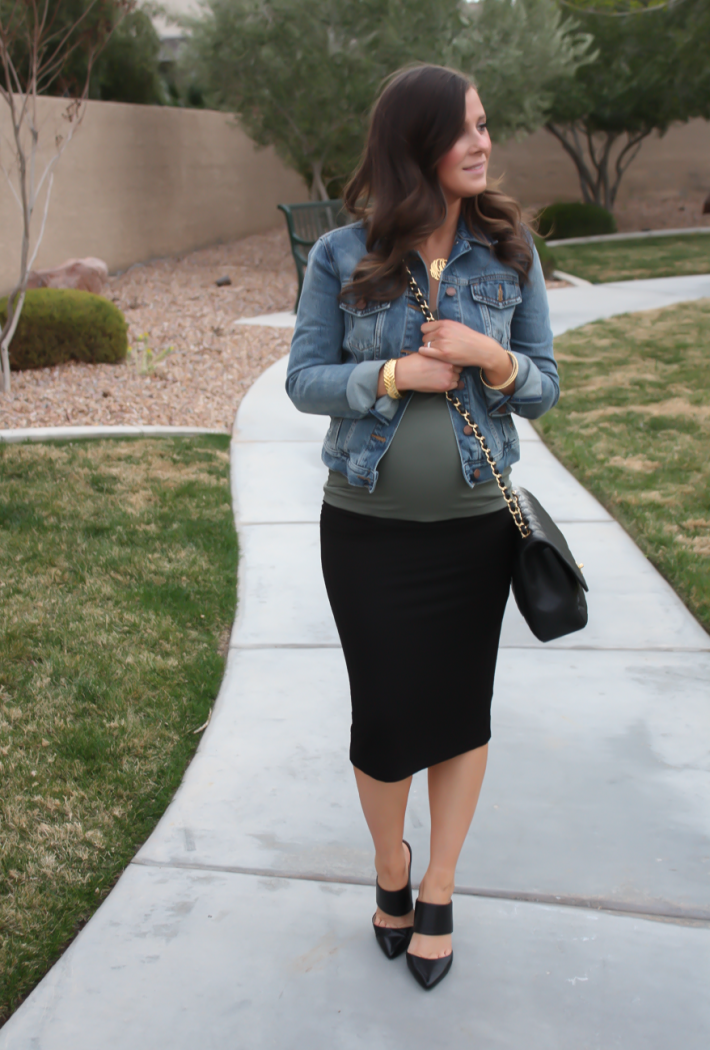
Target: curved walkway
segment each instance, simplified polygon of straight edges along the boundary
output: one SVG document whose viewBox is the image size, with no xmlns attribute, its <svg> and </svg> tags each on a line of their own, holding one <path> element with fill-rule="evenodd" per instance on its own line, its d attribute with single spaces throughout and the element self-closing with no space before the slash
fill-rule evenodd
<svg viewBox="0 0 710 1050">
<path fill-rule="evenodd" d="M 523 457 L 514 477 L 534 490 L 563 526 L 590 582 L 591 619 L 586 631 L 543 647 L 531 636 L 511 601 L 506 616 L 496 689 L 490 766 L 473 827 L 462 854 L 456 900 L 456 960 L 450 978 L 430 996 L 420 992 L 401 959 L 390 964 L 376 948 L 368 922 L 373 907 L 371 847 L 347 759 L 348 693 L 343 659 L 321 581 L 317 544 L 317 522 L 323 476 L 319 455 L 324 420 L 297 414 L 283 393 L 284 361 L 260 377 L 240 407 L 233 443 L 233 487 L 241 545 L 239 607 L 224 681 L 209 728 L 174 800 L 157 828 L 87 927 L 0 1034 L 0 1050 L 161 1050 L 426 1048 L 532 1050 L 706 1050 L 710 1036 L 710 762 L 710 639 L 618 525 L 548 452 L 529 425 L 522 425 Z M 710 295 L 710 277 L 637 282 L 550 293 L 555 333 L 596 318 Z M 406 825 L 417 877 L 423 871 L 428 832 L 425 778 L 416 776 Z"/>
</svg>

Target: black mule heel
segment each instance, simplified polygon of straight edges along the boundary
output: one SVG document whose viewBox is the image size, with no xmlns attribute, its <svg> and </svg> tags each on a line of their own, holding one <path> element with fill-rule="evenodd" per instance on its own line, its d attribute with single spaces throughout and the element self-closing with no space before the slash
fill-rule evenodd
<svg viewBox="0 0 710 1050">
<path fill-rule="evenodd" d="M 426 903 L 418 899 L 416 902 L 413 932 L 428 936 L 437 936 L 453 933 L 453 903 L 441 905 Z M 450 955 L 442 958 L 430 959 L 417 956 L 407 952 L 407 966 L 420 985 L 426 990 L 430 990 L 443 980 L 451 968 L 453 960 L 453 949 Z"/>
<path fill-rule="evenodd" d="M 413 908 L 413 903 L 411 883 L 412 850 L 409 843 L 403 840 L 409 852 L 408 880 L 406 886 L 396 891 L 385 891 L 376 881 L 376 902 L 379 909 L 393 917 L 400 917 L 408 914 Z M 395 958 L 404 952 L 408 946 L 413 932 L 413 927 L 393 928 L 378 926 L 373 915 L 373 925 L 378 944 L 389 960 Z"/>
</svg>

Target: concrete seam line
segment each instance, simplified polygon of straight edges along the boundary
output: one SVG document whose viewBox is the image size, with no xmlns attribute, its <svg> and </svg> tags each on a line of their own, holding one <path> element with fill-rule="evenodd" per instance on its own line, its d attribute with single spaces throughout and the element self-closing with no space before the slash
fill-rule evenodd
<svg viewBox="0 0 710 1050">
<path fill-rule="evenodd" d="M 710 923 L 710 912 L 702 909 L 682 909 L 663 901 L 657 906 L 577 896 L 534 893 L 523 891 L 491 889 L 471 887 L 457 887 L 454 895 L 559 906 L 668 920 Z M 359 876 L 347 876 L 327 875 L 316 872 L 291 872 L 281 869 L 258 868 L 233 865 L 203 864 L 194 862 L 168 861 L 134 858 L 132 864 L 151 868 L 223 872 L 222 873 L 289 880 L 374 887 L 376 879 Z M 413 888 L 417 888 L 419 883 L 413 882 Z"/>
<path fill-rule="evenodd" d="M 657 230 L 629 232 L 573 238 L 549 240 L 545 243 L 551 247 L 578 244 L 582 244 L 613 241 L 641 239 L 672 236 L 700 234 L 710 234 L 710 227 L 692 227 Z"/>
<path fill-rule="evenodd" d="M 319 519 L 314 519 L 310 520 L 256 521 L 248 521 L 240 520 L 239 524 L 244 527 L 269 526 L 314 525 L 319 525 Z M 557 523 L 574 525 L 581 524 L 591 524 L 598 525 L 619 524 L 614 518 L 602 519 L 565 519 L 560 517 L 555 519 Z"/>
<path fill-rule="evenodd" d="M 301 650 L 342 649 L 341 643 L 234 643 L 228 647 L 234 649 L 251 651 L 256 650 L 280 650 L 287 649 L 292 650 L 296 649 Z"/>
<path fill-rule="evenodd" d="M 544 643 L 531 643 L 527 645 L 515 645 L 501 644 L 500 648 L 509 651 L 513 650 L 528 651 L 532 650 L 561 652 L 595 652 L 682 653 L 698 653 L 710 655 L 710 642 L 706 648 L 686 646 L 664 647 L 656 645 L 644 647 L 581 646 L 548 646 L 543 649 Z M 234 642 L 228 648 L 248 651 L 265 650 L 300 649 L 298 650 L 342 649 L 341 643 L 280 643 L 276 642 L 268 643 L 244 643 Z"/>
<path fill-rule="evenodd" d="M 31 428 L 21 428 L 0 431 L 0 443 L 39 442 L 57 440 L 75 440 L 98 439 L 102 437 L 143 437 L 215 435 L 230 436 L 230 431 L 210 428 L 152 425 L 120 425 Z"/>
</svg>

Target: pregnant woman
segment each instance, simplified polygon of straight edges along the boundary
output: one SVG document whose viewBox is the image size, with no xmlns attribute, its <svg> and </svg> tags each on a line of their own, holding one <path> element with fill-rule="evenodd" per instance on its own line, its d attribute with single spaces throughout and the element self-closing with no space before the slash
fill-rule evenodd
<svg viewBox="0 0 710 1050">
<path fill-rule="evenodd" d="M 345 190 L 345 206 L 358 221 L 322 236 L 310 253 L 290 355 L 286 390 L 299 410 L 331 416 L 322 454 L 329 471 L 321 517 L 322 563 L 326 586 L 348 666 L 352 707 L 350 754 L 363 811 L 374 842 L 377 878 L 374 932 L 389 959 L 405 952 L 411 974 L 428 990 L 446 976 L 452 964 L 452 899 L 457 861 L 474 814 L 486 766 L 492 694 L 502 619 L 509 591 L 517 528 L 485 454 L 456 405 L 478 425 L 506 486 L 520 451 L 513 414 L 537 419 L 556 403 L 559 393 L 544 280 L 539 259 L 517 202 L 486 185 L 491 146 L 483 105 L 472 82 L 456 71 L 424 64 L 400 71 L 389 80 L 374 107 L 364 157 Z M 430 855 L 414 909 L 411 888 L 412 850 L 402 836 L 412 774 L 427 768 L 431 824 Z"/>
</svg>

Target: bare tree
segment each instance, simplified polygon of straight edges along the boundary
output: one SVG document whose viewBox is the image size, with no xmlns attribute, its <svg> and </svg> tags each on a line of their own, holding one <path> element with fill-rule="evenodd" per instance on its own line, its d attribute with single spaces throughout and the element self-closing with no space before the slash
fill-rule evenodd
<svg viewBox="0 0 710 1050">
<path fill-rule="evenodd" d="M 0 332 L 0 356 L 5 394 L 11 391 L 9 348 L 16 331 L 25 299 L 28 277 L 44 235 L 55 170 L 61 156 L 73 138 L 84 116 L 94 62 L 121 18 L 135 8 L 137 0 L 0 0 L 0 97 L 7 107 L 10 119 L 10 136 L 2 136 L 11 161 L 7 165 L 0 153 L 0 164 L 21 215 L 22 225 L 19 271 L 16 284 L 8 298 L 7 315 Z M 43 129 L 40 122 L 38 98 L 48 94 L 57 94 L 65 99 L 60 128 Z M 46 137 L 53 136 L 48 159 L 40 160 L 40 139 L 44 130 Z M 37 233 L 33 238 L 37 211 L 41 216 Z M 82 71 L 77 79 L 76 68 Z"/>
</svg>

